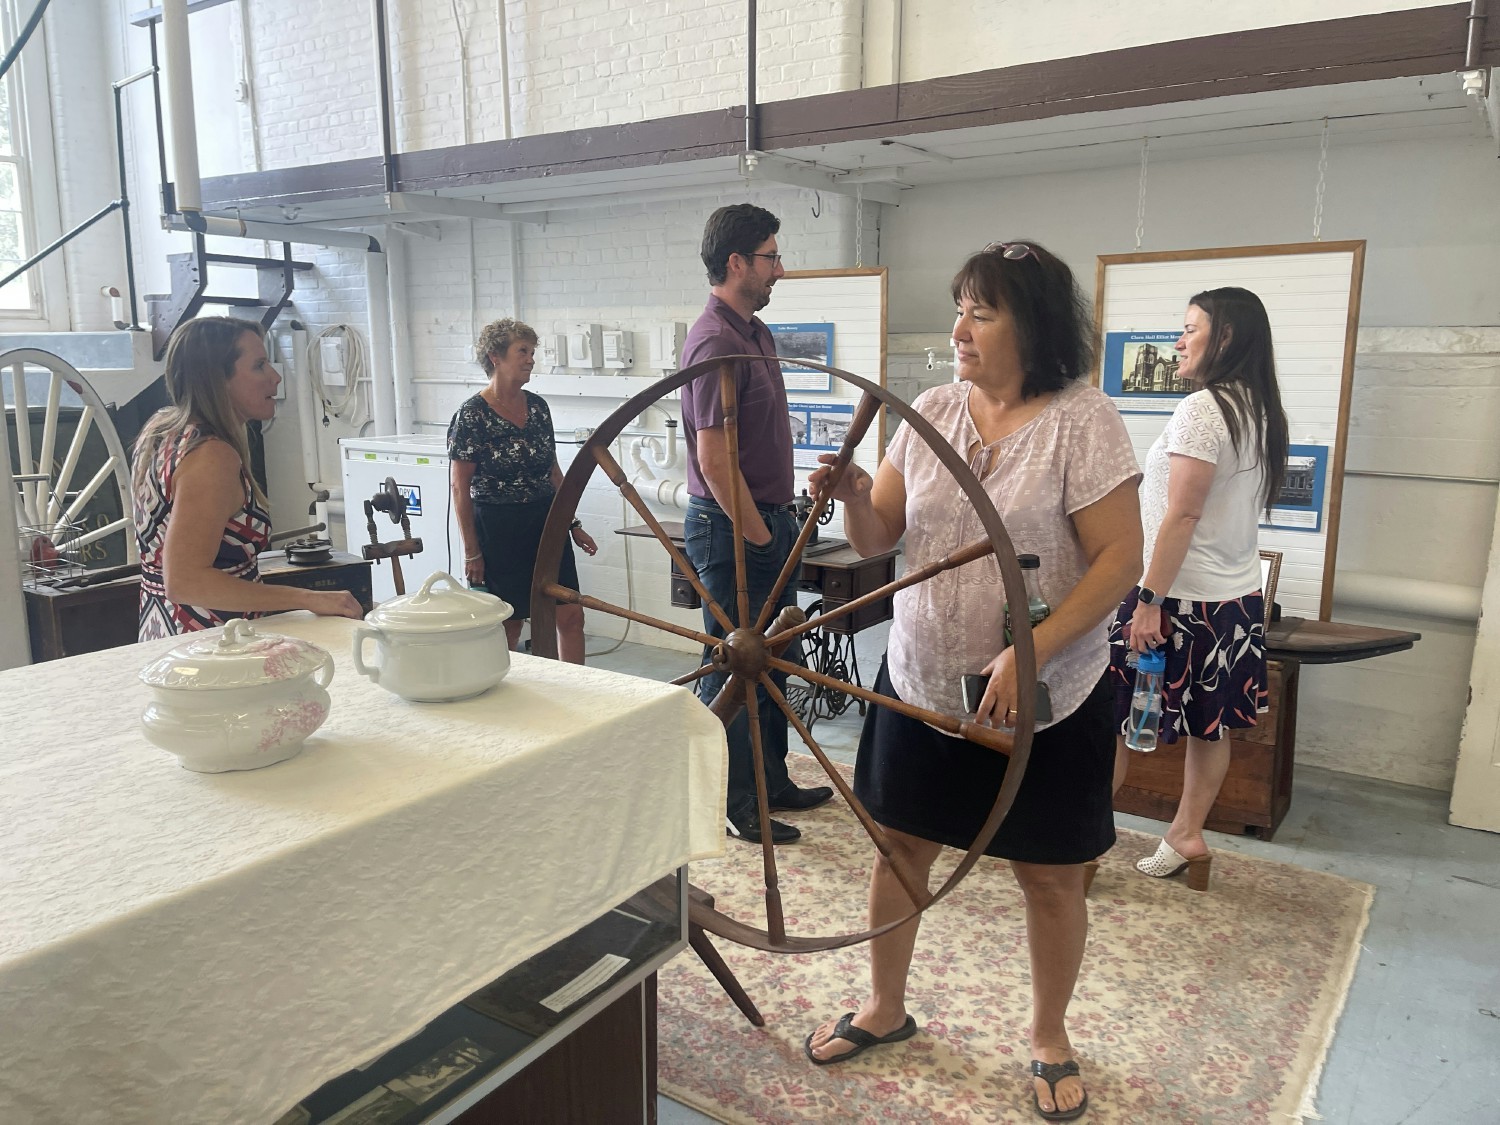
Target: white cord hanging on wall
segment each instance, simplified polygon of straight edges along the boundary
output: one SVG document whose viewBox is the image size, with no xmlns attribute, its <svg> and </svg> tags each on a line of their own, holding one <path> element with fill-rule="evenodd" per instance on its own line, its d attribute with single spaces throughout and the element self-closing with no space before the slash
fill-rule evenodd
<svg viewBox="0 0 1500 1125">
<path fill-rule="evenodd" d="M 352 424 L 356 422 L 358 415 L 345 416 L 357 402 L 360 385 L 368 379 L 368 348 L 363 336 L 354 325 L 334 323 L 309 338 L 306 354 L 306 369 L 315 393 L 325 412 L 323 422 L 327 426 L 331 415 Z M 340 339 L 343 349 L 342 361 L 345 384 L 337 398 L 333 397 L 325 380 L 322 359 L 322 342 L 326 339 Z"/>
<path fill-rule="evenodd" d="M 1329 119 L 1324 117 L 1322 128 L 1313 220 L 1313 241 L 1320 241 L 1326 188 L 1326 177 L 1328 162 L 1329 128 Z"/>
<path fill-rule="evenodd" d="M 1143 245 L 1144 227 L 1147 193 L 1149 149 L 1149 137 L 1142 137 L 1139 178 L 1137 221 L 1135 232 L 1135 251 L 1140 251 Z"/>
</svg>

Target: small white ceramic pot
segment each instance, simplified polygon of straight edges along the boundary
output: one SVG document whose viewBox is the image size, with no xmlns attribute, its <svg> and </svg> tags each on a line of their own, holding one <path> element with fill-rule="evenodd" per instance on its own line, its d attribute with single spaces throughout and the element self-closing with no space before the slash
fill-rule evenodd
<svg viewBox="0 0 1500 1125">
<path fill-rule="evenodd" d="M 383 687 L 408 700 L 423 702 L 451 701 L 479 695 L 501 681 L 510 669 L 509 653 L 503 624 L 514 612 L 508 604 L 488 592 L 472 590 L 445 572 L 435 572 L 412 594 L 391 599 L 370 612 L 353 634 L 353 661 L 358 671 Z M 364 659 L 366 641 L 375 642 L 376 661 L 368 665 Z"/>
<path fill-rule="evenodd" d="M 335 672 L 332 657 L 326 650 L 297 638 L 255 631 L 243 618 L 225 624 L 221 635 L 198 636 L 145 666 L 138 677 L 152 689 L 152 699 L 142 714 L 143 733 L 154 744 L 178 756 L 186 769 L 207 773 L 260 768 L 292 757 L 301 750 L 304 740 L 325 722 L 331 702 L 326 688 Z"/>
</svg>

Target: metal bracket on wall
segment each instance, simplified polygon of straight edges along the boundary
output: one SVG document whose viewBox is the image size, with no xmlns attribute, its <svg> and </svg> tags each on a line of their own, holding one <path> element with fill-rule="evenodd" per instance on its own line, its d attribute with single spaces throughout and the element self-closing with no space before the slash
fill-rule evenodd
<svg viewBox="0 0 1500 1125">
<path fill-rule="evenodd" d="M 899 205 L 901 191 L 898 186 L 876 183 L 853 184 L 844 182 L 836 175 L 812 164 L 797 162 L 769 153 L 761 152 L 750 154 L 742 154 L 739 159 L 740 175 L 747 181 L 791 186 L 852 197 L 861 194 L 865 200 L 894 205 Z"/>
</svg>

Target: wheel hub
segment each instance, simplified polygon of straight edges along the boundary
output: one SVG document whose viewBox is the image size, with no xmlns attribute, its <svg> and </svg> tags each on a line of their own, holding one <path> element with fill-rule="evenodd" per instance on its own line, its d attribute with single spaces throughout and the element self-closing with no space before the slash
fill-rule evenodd
<svg viewBox="0 0 1500 1125">
<path fill-rule="evenodd" d="M 737 674 L 753 681 L 769 668 L 769 656 L 764 637 L 754 630 L 742 628 L 729 633 L 714 650 L 712 657 L 714 664 L 725 671 Z"/>
</svg>

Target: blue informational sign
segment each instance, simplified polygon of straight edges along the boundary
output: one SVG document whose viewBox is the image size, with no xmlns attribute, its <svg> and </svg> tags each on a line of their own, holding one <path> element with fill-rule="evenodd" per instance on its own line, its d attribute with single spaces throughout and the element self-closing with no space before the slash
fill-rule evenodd
<svg viewBox="0 0 1500 1125">
<path fill-rule="evenodd" d="M 1287 530 L 1317 532 L 1321 530 L 1328 469 L 1328 447 L 1313 445 L 1289 445 L 1286 472 L 1278 495 L 1272 504 L 1269 519 L 1262 516 L 1261 526 Z"/>
<path fill-rule="evenodd" d="M 397 483 L 397 489 L 405 498 L 408 515 L 422 515 L 423 511 L 420 485 Z"/>
<path fill-rule="evenodd" d="M 1178 375 L 1179 358 L 1173 346 L 1182 334 L 1178 331 L 1152 332 L 1111 332 L 1106 334 L 1101 375 L 1101 389 L 1113 399 L 1121 413 L 1170 414 L 1181 400 L 1194 389 L 1188 380 Z"/>
<path fill-rule="evenodd" d="M 817 467 L 819 453 L 836 452 L 842 445 L 853 418 L 855 404 L 834 402 L 822 403 L 788 402 L 788 409 L 793 441 L 794 465 L 801 468 Z"/>
<path fill-rule="evenodd" d="M 789 362 L 800 359 L 832 367 L 834 325 L 830 323 L 797 323 L 793 324 L 768 324 L 778 356 L 783 360 L 782 370 L 786 388 L 791 391 L 820 393 L 832 391 L 832 376 Z"/>
</svg>

